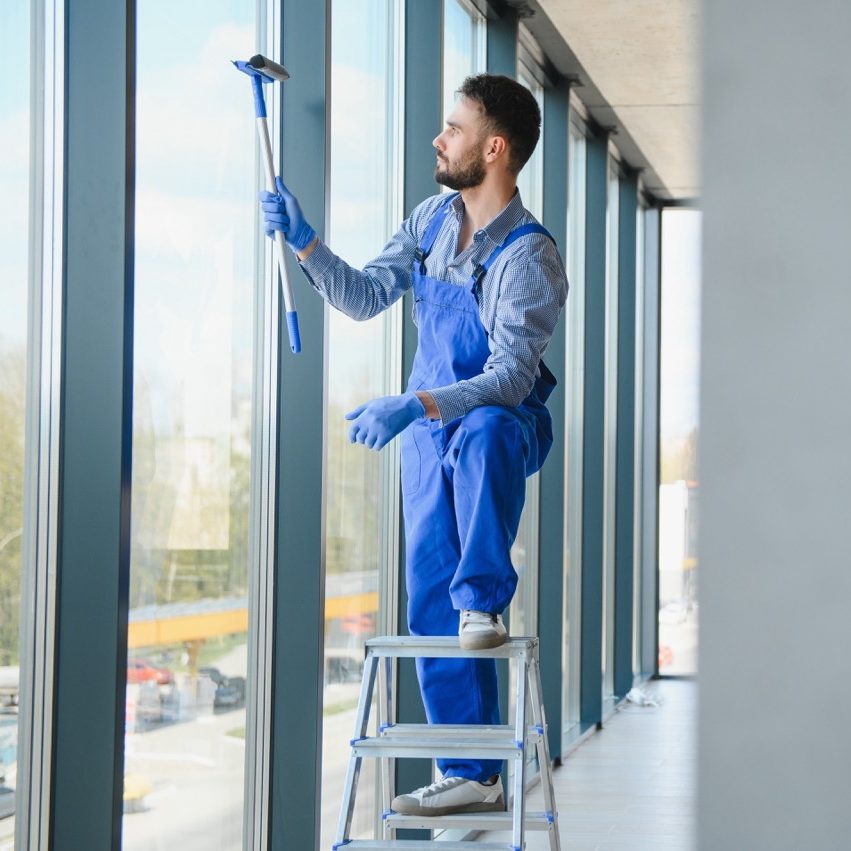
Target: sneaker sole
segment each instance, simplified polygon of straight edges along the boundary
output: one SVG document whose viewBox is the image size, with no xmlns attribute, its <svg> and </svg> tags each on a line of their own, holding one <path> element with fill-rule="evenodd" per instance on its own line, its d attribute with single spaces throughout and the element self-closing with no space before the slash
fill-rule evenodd
<svg viewBox="0 0 851 851">
<path fill-rule="evenodd" d="M 462 805 L 439 807 L 424 807 L 416 804 L 404 805 L 397 807 L 391 805 L 393 812 L 402 815 L 411 815 L 423 817 L 438 817 L 458 814 L 492 812 L 505 812 L 504 800 L 489 803 L 485 802 Z"/>
<path fill-rule="evenodd" d="M 476 637 L 459 635 L 459 644 L 462 649 L 468 650 L 491 649 L 501 646 L 508 641 L 508 635 L 490 634 L 491 635 L 474 636 Z"/>
</svg>

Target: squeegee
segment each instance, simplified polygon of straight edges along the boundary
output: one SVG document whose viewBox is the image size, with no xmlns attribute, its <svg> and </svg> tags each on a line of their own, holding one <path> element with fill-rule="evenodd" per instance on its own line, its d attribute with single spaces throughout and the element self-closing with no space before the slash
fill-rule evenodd
<svg viewBox="0 0 851 851">
<path fill-rule="evenodd" d="M 232 61 L 236 67 L 251 78 L 256 117 L 256 124 L 261 146 L 269 191 L 274 193 L 277 191 L 275 179 L 276 173 L 272 153 L 263 88 L 264 84 L 283 82 L 289 78 L 289 73 L 283 66 L 259 54 L 246 61 Z M 275 252 L 280 275 L 286 314 L 288 333 L 291 349 L 295 353 L 301 352 L 301 346 L 297 313 L 285 261 L 285 242 L 283 234 L 275 230 Z"/>
</svg>

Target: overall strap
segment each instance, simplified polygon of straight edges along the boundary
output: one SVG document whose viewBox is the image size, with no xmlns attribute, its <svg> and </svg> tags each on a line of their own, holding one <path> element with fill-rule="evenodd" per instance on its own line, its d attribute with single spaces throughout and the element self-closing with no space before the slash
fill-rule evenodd
<svg viewBox="0 0 851 851">
<path fill-rule="evenodd" d="M 555 239 L 542 225 L 533 222 L 518 227 L 511 231 L 503 242 L 493 250 L 491 254 L 483 264 L 477 264 L 473 271 L 470 281 L 470 286 L 473 291 L 481 282 L 484 276 L 495 261 L 503 251 L 519 238 L 534 233 L 539 233 L 547 237 L 555 243 Z"/>
<path fill-rule="evenodd" d="M 431 251 L 448 212 L 451 203 L 460 193 L 455 192 L 444 195 L 439 204 L 432 214 L 419 245 L 415 251 L 415 259 L 420 265 L 421 272 L 425 274 L 425 260 Z"/>
</svg>

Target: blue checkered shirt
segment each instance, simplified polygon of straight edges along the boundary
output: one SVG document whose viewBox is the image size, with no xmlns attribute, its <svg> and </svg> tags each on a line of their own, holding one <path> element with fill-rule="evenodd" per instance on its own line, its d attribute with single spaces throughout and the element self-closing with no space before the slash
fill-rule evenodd
<svg viewBox="0 0 851 851">
<path fill-rule="evenodd" d="M 539 372 L 539 364 L 566 300 L 568 285 L 564 265 L 553 242 L 542 234 L 532 234 L 517 240 L 502 252 L 484 277 L 479 303 L 480 318 L 487 333 L 490 354 L 480 375 L 439 388 L 429 388 L 444 424 L 482 405 L 518 406 L 528 395 Z M 321 242 L 301 265 L 313 287 L 333 306 L 356 320 L 370 319 L 390 306 L 412 286 L 413 255 L 442 196 L 437 194 L 420 203 L 377 257 L 361 271 L 352 268 Z M 518 191 L 505 208 L 485 227 L 477 231 L 469 248 L 455 256 L 464 209 L 460 194 L 455 198 L 426 262 L 427 276 L 467 287 L 476 264 L 483 263 L 514 228 L 537 220 L 524 208 Z"/>
</svg>

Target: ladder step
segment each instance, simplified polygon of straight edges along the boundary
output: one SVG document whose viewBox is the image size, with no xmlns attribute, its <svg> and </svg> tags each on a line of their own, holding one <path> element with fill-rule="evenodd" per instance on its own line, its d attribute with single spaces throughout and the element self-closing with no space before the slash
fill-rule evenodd
<svg viewBox="0 0 851 851">
<path fill-rule="evenodd" d="M 408 737 L 420 740 L 438 739 L 463 741 L 476 740 L 496 740 L 514 743 L 514 725 L 466 725 L 398 723 L 385 725 L 380 729 L 380 737 L 391 736 L 395 738 L 403 738 Z M 530 725 L 527 730 L 527 744 L 537 744 L 543 735 L 543 728 L 537 725 Z"/>
<path fill-rule="evenodd" d="M 350 840 L 344 843 L 335 844 L 331 847 L 336 851 L 394 851 L 394 849 L 403 849 L 407 851 L 469 851 L 520 851 L 510 843 L 485 843 L 473 841 L 462 841 L 434 842 L 426 840 Z"/>
<path fill-rule="evenodd" d="M 511 739 L 448 739 L 426 738 L 418 740 L 404 736 L 400 737 L 385 734 L 376 738 L 365 738 L 352 741 L 352 753 L 357 756 L 367 758 L 388 757 L 411 758 L 431 758 L 460 756 L 472 758 L 480 758 L 507 759 L 516 758 L 523 749 L 523 743 L 518 743 Z"/>
<path fill-rule="evenodd" d="M 366 640 L 367 652 L 380 657 L 413 658 L 419 657 L 430 658 L 458 657 L 495 658 L 530 658 L 537 653 L 538 638 L 534 637 L 512 638 L 499 647 L 481 650 L 467 650 L 460 647 L 458 638 L 454 636 L 382 636 Z"/>
<path fill-rule="evenodd" d="M 512 829 L 513 813 L 512 812 L 470 813 L 431 817 L 406 815 L 390 812 L 383 817 L 388 826 L 399 829 L 455 829 L 478 830 L 499 830 Z M 526 830 L 548 830 L 555 821 L 553 817 L 544 812 L 526 812 L 524 823 Z"/>
</svg>

